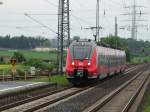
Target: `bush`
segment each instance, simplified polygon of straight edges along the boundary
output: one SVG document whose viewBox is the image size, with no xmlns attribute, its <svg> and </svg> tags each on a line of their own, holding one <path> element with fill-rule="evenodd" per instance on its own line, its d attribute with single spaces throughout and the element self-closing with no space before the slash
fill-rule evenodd
<svg viewBox="0 0 150 112">
<path fill-rule="evenodd" d="M 46 69 L 50 71 L 52 71 L 54 67 L 54 65 L 50 64 L 47 63 L 42 61 L 43 60 L 35 59 L 31 59 L 24 64 L 26 65 L 35 66 L 33 67 L 41 69 Z"/>
<path fill-rule="evenodd" d="M 18 69 L 17 72 L 18 75 L 21 76 L 25 75 L 25 71 L 21 69 Z"/>
<path fill-rule="evenodd" d="M 18 62 L 20 63 L 26 61 L 26 60 L 23 54 L 19 52 L 14 52 L 14 55 L 13 56 L 17 61 Z"/>
</svg>

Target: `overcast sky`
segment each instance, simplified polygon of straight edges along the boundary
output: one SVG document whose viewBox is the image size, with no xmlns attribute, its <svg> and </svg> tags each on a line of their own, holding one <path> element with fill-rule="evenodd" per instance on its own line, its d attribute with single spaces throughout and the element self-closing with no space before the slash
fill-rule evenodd
<svg viewBox="0 0 150 112">
<path fill-rule="evenodd" d="M 45 37 L 48 38 L 53 38 L 57 35 L 47 29 L 43 28 L 43 27 L 24 15 L 25 13 L 32 14 L 31 16 L 46 25 L 52 29 L 57 32 L 57 10 L 58 0 L 0 0 L 4 3 L 0 6 L 0 35 L 5 35 L 9 34 L 13 36 L 16 35 L 21 35 L 21 34 L 29 36 L 36 36 L 40 35 Z M 89 38 L 93 39 L 93 34 L 91 30 L 85 30 L 84 28 L 92 26 L 95 26 L 95 17 L 96 17 L 95 13 L 96 0 L 70 0 L 71 18 L 71 36 L 77 35 L 83 38 Z M 118 17 L 118 21 L 119 27 L 122 26 L 131 25 L 131 22 L 127 22 L 123 20 L 127 20 L 131 19 L 131 16 L 124 16 L 120 14 L 127 13 L 129 13 L 133 10 L 122 8 L 124 7 L 133 4 L 133 0 L 100 0 L 100 25 L 105 28 L 100 32 L 100 37 L 106 36 L 110 34 L 114 34 L 114 19 L 116 15 Z M 148 25 L 148 29 L 147 27 L 138 28 L 138 39 L 150 40 L 150 12 L 149 14 L 150 8 L 150 0 L 136 0 L 137 4 L 137 5 L 141 5 L 145 7 L 137 8 L 137 12 L 141 11 L 147 14 L 142 16 L 138 15 L 138 19 L 143 19 L 147 21 L 142 22 L 138 22 L 138 24 Z M 119 36 L 120 36 L 124 38 L 129 38 L 131 34 L 129 30 L 130 29 L 129 27 L 124 30 L 119 30 Z M 51 14 L 49 15 L 33 15 L 35 14 Z M 104 12 L 105 10 L 105 14 L 104 16 Z"/>
</svg>

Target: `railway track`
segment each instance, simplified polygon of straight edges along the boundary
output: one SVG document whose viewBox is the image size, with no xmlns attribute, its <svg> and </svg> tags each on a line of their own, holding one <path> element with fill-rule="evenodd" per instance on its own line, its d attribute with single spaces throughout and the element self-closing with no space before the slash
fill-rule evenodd
<svg viewBox="0 0 150 112">
<path fill-rule="evenodd" d="M 86 92 L 84 92 L 81 94 L 76 95 L 60 101 L 57 101 L 57 102 L 43 108 L 35 111 L 33 112 L 80 112 L 84 110 L 85 108 L 89 107 L 89 104 L 93 104 L 94 100 L 92 99 L 96 99 L 95 100 L 103 97 L 108 94 L 112 91 L 113 91 L 113 89 L 120 85 L 121 85 L 123 84 L 120 84 L 126 82 L 127 78 L 126 75 L 125 74 L 120 77 L 121 81 L 120 81 L 121 83 L 116 83 L 115 79 L 103 81 L 105 82 L 100 84 L 99 85 L 90 91 L 89 90 L 86 94 Z M 136 71 L 136 73 L 141 69 L 137 68 Z M 94 98 L 92 97 L 95 95 L 99 95 Z M 131 78 L 129 77 L 128 77 L 129 80 Z M 113 84 L 114 82 L 115 80 L 115 84 Z M 109 85 L 110 87 L 110 88 L 108 87 Z M 129 76 L 129 74 L 127 75 Z M 119 79 L 118 77 L 117 79 Z M 132 73 L 133 75 L 133 72 Z M 105 88 L 107 89 L 104 89 Z"/>
<path fill-rule="evenodd" d="M 21 112 L 19 111 L 25 112 L 29 112 L 37 110 L 39 110 L 44 107 L 51 105 L 55 105 L 60 102 L 66 100 L 66 101 L 77 96 L 79 96 L 79 95 L 87 92 L 90 91 L 98 86 L 99 85 L 95 86 L 94 85 L 92 86 L 81 88 L 73 88 L 57 91 L 58 92 L 54 91 L 53 93 L 44 95 L 42 96 L 37 96 L 23 100 L 19 101 L 20 102 L 15 102 L 8 105 L 3 105 L 5 106 L 0 107 L 0 111 L 4 110 L 4 112 Z M 135 66 L 137 67 L 132 67 L 128 69 L 127 69 L 125 74 L 127 74 L 134 71 L 135 70 L 139 68 L 139 66 Z M 109 79 L 107 80 L 114 80 L 111 78 Z M 126 76 L 124 75 L 122 76 L 120 77 L 122 77 Z M 106 81 L 102 81 L 100 82 L 104 82 Z"/>
<path fill-rule="evenodd" d="M 59 92 L 55 94 L 52 94 L 48 96 L 48 95 L 40 99 L 38 98 L 33 98 L 31 101 L 29 99 L 27 104 L 27 102 L 22 102 L 22 106 L 21 103 L 15 104 L 15 103 L 10 106 L 10 107 L 5 106 L 5 108 L 3 108 L 4 112 L 21 112 L 19 111 L 25 112 L 29 112 L 37 110 L 50 105 L 55 105 L 63 100 L 67 100 L 66 101 L 72 98 L 79 96 L 79 95 L 84 93 L 90 91 L 98 86 L 97 84 L 97 86 L 93 86 L 81 88 L 72 88 Z M 128 69 L 125 74 L 126 74 L 133 71 L 139 67 L 133 67 L 129 69 Z M 12 106 L 13 105 L 14 108 L 11 108 Z M 112 79 L 107 79 L 110 80 L 114 80 Z M 33 100 L 34 99 L 34 102 Z"/>
<path fill-rule="evenodd" d="M 70 87 L 61 88 L 59 89 L 60 88 L 54 86 L 54 88 L 52 87 L 40 88 L 36 88 L 39 90 L 37 91 L 32 89 L 32 92 L 28 91 L 10 94 L 4 95 L 5 96 L 0 96 L 1 100 L 0 101 L 0 111 L 11 108 L 15 106 L 30 102 L 37 99 L 45 97 L 54 93 L 56 93 L 64 90 L 67 89 L 72 88 Z M 131 67 L 126 70 L 126 72 L 128 72 L 137 67 L 134 67 L 136 66 L 132 67 Z"/>
<path fill-rule="evenodd" d="M 31 112 L 35 110 L 39 109 L 43 107 L 54 103 L 64 99 L 71 96 L 81 94 L 83 92 L 89 91 L 93 89 L 95 87 L 87 87 L 83 88 L 74 88 L 68 89 L 64 91 L 62 91 L 58 93 L 45 97 L 41 99 L 39 99 L 35 101 L 22 105 L 21 105 L 16 108 L 12 108 L 8 110 L 2 112 L 21 112 L 19 111 L 26 112 Z"/>
<path fill-rule="evenodd" d="M 134 102 L 134 101 L 140 92 L 143 87 L 148 85 L 148 84 L 150 81 L 150 70 L 148 70 L 144 72 L 140 72 L 131 79 L 124 84 L 122 85 L 118 88 L 113 91 L 109 94 L 104 97 L 88 108 L 83 111 L 84 112 L 128 112 L 130 108 Z"/>
<path fill-rule="evenodd" d="M 38 91 L 34 91 L 30 93 L 29 91 L 29 93 L 21 94 L 18 93 L 18 95 L 16 94 L 14 95 L 13 93 L 12 97 L 10 94 L 8 97 L 5 98 L 2 98 L 0 102 L 1 106 L 0 107 L 0 111 L 6 110 L 7 109 L 12 108 L 16 106 L 24 104 L 38 99 L 51 95 L 65 90 L 71 88 L 71 87 L 55 88 L 56 87 L 52 88 L 54 87 L 50 87 L 46 88 L 42 90 L 40 88 L 39 89 L 39 91 Z M 41 90 L 41 91 L 42 92 L 38 92 L 40 91 Z"/>
</svg>

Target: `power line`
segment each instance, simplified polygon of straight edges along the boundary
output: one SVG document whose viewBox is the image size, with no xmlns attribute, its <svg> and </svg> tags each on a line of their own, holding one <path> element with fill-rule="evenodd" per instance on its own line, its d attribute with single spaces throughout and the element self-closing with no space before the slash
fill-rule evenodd
<svg viewBox="0 0 150 112">
<path fill-rule="evenodd" d="M 83 24 L 82 26 L 81 21 L 78 21 L 80 20 L 76 18 L 73 16 L 71 17 L 74 17 L 74 18 L 81 28 L 82 30 Z"/>
<path fill-rule="evenodd" d="M 133 5 L 132 6 L 128 6 L 124 7 L 127 8 L 132 9 L 132 12 L 131 13 L 121 14 L 124 15 L 128 15 L 132 17 L 132 20 L 124 20 L 127 21 L 131 21 L 132 22 L 131 33 L 131 38 L 136 39 L 137 39 L 137 37 L 138 27 L 144 27 L 139 25 L 137 23 L 137 22 L 146 21 L 146 20 L 141 19 L 137 19 L 137 15 L 141 16 L 140 17 L 146 13 L 142 13 L 141 9 L 139 13 L 137 13 L 137 8 L 143 7 L 145 6 L 140 6 L 136 5 L 136 1 L 134 0 L 133 3 Z M 126 26 L 129 27 L 131 26 Z"/>
<path fill-rule="evenodd" d="M 54 31 L 54 30 L 47 26 L 42 23 L 29 15 L 27 13 L 23 14 L 35 22 L 39 24 L 43 27 L 47 29 L 56 34 L 58 34 L 58 33 Z"/>
<path fill-rule="evenodd" d="M 48 14 L 38 13 L 31 13 L 29 14 L 28 12 L 28 15 L 39 15 L 43 16 L 48 15 L 54 15 L 58 16 L 58 14 L 54 14 L 46 13 Z"/>
<path fill-rule="evenodd" d="M 85 23 L 89 25 L 87 26 L 92 26 L 89 24 L 90 23 L 85 20 L 77 16 L 72 13 L 70 13 L 71 16 L 77 20 L 80 20 L 77 22 L 80 24 L 81 28 L 82 26 L 79 22 L 80 21 Z M 43 0 L 45 1 L 51 5 L 57 8 L 59 7 L 57 5 L 53 3 L 48 0 Z M 78 1 L 78 3 L 79 3 L 79 2 Z M 81 5 L 81 4 L 80 3 L 80 5 Z"/>
<path fill-rule="evenodd" d="M 13 27 L 17 28 L 15 27 L 20 28 L 38 28 L 42 26 L 13 26 L 1 25 L 0 27 L 3 27 L 8 28 L 12 27 L 15 28 Z"/>
<path fill-rule="evenodd" d="M 85 7 L 83 8 L 87 9 L 87 5 L 86 7 L 84 3 L 84 6 L 80 1 L 76 0 L 73 0 L 81 7 Z"/>
<path fill-rule="evenodd" d="M 115 2 L 111 0 L 110 2 L 106 2 L 109 4 L 113 6 L 116 6 L 112 8 L 117 8 L 118 6 L 118 8 L 122 7 L 122 4 L 117 2 Z"/>
<path fill-rule="evenodd" d="M 119 5 L 123 5 L 119 2 L 114 1 L 112 0 L 108 0 L 111 2 L 116 4 L 114 5 L 118 4 Z"/>
<path fill-rule="evenodd" d="M 53 6 L 58 8 L 58 5 L 57 5 L 53 3 L 48 0 L 44 0 L 44 1 Z"/>
<path fill-rule="evenodd" d="M 125 0 L 122 0 L 123 4 L 123 7 L 126 7 L 126 3 Z"/>
<path fill-rule="evenodd" d="M 90 23 L 85 20 L 73 14 L 73 13 L 70 13 L 71 16 L 76 19 L 78 23 L 81 26 L 81 29 L 82 29 L 82 26 L 81 23 L 79 21 L 83 22 L 89 25 L 88 26 L 92 26 L 89 24 Z M 43 0 L 45 1 L 51 5 L 55 7 L 58 8 L 58 6 L 56 4 L 54 4 L 48 0 Z M 41 14 L 41 15 L 45 15 L 45 14 Z M 34 14 L 32 14 L 33 16 Z M 36 16 L 37 14 L 35 14 Z M 80 4 L 81 5 L 81 4 Z M 40 14 L 39 15 L 40 15 Z M 58 14 L 57 15 L 58 15 Z"/>
<path fill-rule="evenodd" d="M 87 24 L 89 25 L 87 26 L 91 26 L 89 22 L 85 20 L 84 19 L 77 16 L 72 13 L 70 13 L 72 16 L 73 17 L 76 19 L 77 19 Z"/>
</svg>

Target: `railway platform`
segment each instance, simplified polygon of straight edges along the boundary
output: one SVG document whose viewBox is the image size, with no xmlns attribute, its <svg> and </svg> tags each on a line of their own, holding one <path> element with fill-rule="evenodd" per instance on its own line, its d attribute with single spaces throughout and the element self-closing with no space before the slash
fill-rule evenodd
<svg viewBox="0 0 150 112">
<path fill-rule="evenodd" d="M 16 93 L 17 92 L 30 90 L 36 88 L 40 88 L 41 87 L 55 85 L 53 84 L 52 84 L 44 82 L 21 82 L 10 81 L 6 82 L 0 82 L 0 96 L 2 96 L 6 94 Z"/>
</svg>

